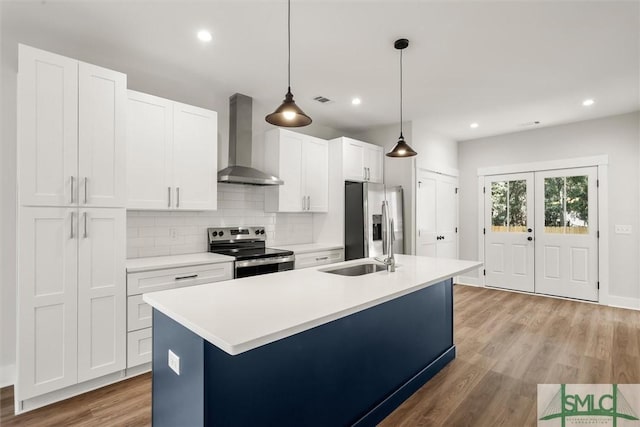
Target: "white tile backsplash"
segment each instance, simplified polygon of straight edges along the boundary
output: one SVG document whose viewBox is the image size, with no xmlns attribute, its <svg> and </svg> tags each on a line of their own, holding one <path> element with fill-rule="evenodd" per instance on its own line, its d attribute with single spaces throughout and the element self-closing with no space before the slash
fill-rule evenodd
<svg viewBox="0 0 640 427">
<path fill-rule="evenodd" d="M 127 258 L 184 254 L 203 252 L 207 250 L 206 228 L 216 226 L 266 226 L 267 246 L 312 243 L 313 239 L 313 216 L 309 213 L 264 213 L 264 187 L 228 184 L 218 184 L 218 210 L 209 212 L 155 211 L 127 211 Z"/>
</svg>

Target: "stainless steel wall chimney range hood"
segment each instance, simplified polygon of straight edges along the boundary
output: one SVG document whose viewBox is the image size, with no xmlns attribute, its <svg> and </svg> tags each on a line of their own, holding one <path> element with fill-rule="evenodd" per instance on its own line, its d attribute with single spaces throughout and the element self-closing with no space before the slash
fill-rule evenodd
<svg viewBox="0 0 640 427">
<path fill-rule="evenodd" d="M 282 185 L 284 182 L 277 177 L 265 173 L 251 167 L 252 159 L 252 98 L 238 93 L 230 96 L 229 127 L 229 167 L 218 172 L 218 182 L 228 183 L 258 185 Z"/>
</svg>

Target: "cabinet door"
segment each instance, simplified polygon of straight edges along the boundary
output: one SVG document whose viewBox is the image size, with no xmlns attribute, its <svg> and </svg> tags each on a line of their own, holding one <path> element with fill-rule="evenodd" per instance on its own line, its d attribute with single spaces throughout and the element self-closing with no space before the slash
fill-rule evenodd
<svg viewBox="0 0 640 427">
<path fill-rule="evenodd" d="M 174 145 L 173 180 L 175 188 L 175 202 L 174 207 L 180 209 L 205 210 L 215 210 L 217 206 L 217 113 L 212 111 L 182 104 L 174 103 Z"/>
<path fill-rule="evenodd" d="M 304 164 L 303 177 L 304 194 L 308 199 L 307 211 L 318 212 L 328 212 L 328 204 L 328 142 L 318 138 L 310 137 L 306 137 L 303 146 L 303 160 Z"/>
<path fill-rule="evenodd" d="M 78 89 L 78 61 L 22 45 L 19 45 L 18 91 L 17 95 L 18 113 L 18 124 L 17 131 L 19 204 L 27 206 L 69 206 L 77 203 Z"/>
<path fill-rule="evenodd" d="M 343 165 L 344 179 L 354 181 L 364 181 L 365 178 L 364 171 L 365 164 L 364 163 L 365 156 L 364 149 L 364 143 L 347 138 L 343 138 Z"/>
<path fill-rule="evenodd" d="M 305 206 L 303 198 L 307 194 L 303 193 L 303 185 L 302 181 L 303 173 L 303 146 L 305 137 L 303 135 L 287 131 L 281 131 L 279 145 L 279 177 L 285 183 L 277 188 L 279 205 L 278 210 L 282 212 L 299 212 L 303 211 Z"/>
<path fill-rule="evenodd" d="M 127 178 L 127 199 L 126 206 L 130 209 L 152 209 L 157 210 L 168 209 L 173 205 L 171 197 L 173 153 L 173 101 L 133 91 L 128 91 L 127 112 L 126 174 Z"/>
<path fill-rule="evenodd" d="M 16 390 L 16 400 L 23 400 L 75 384 L 77 380 L 77 270 L 78 226 L 77 208 L 28 207 L 19 209 L 18 294 L 18 309 L 17 354 L 18 374 Z"/>
<path fill-rule="evenodd" d="M 383 162 L 384 156 L 383 147 L 378 146 L 371 144 L 365 144 L 365 168 L 367 168 L 367 172 L 366 180 L 372 182 L 379 183 L 383 183 Z"/>
<path fill-rule="evenodd" d="M 78 165 L 79 183 L 79 202 L 80 206 L 103 207 L 125 207 L 125 140 L 126 74 L 79 62 L 79 130 L 78 139 L 79 161 Z"/>
<path fill-rule="evenodd" d="M 125 233 L 125 209 L 106 209 L 88 208 L 80 210 L 79 220 L 78 287 L 78 380 L 81 382 L 126 368 L 126 296 L 125 263 L 126 238 Z"/>
</svg>

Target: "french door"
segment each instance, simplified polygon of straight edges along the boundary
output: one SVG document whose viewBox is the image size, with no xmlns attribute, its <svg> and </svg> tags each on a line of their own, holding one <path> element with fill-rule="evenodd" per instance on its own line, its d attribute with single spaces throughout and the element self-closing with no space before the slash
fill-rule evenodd
<svg viewBox="0 0 640 427">
<path fill-rule="evenodd" d="M 485 283 L 489 286 L 594 301 L 598 300 L 598 268 L 597 167 L 589 167 L 494 176 L 485 177 L 485 260 L 486 276 Z"/>
</svg>

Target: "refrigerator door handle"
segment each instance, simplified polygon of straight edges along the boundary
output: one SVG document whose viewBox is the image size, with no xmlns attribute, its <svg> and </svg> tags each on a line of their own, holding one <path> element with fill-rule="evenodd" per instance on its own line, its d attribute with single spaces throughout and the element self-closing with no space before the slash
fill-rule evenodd
<svg viewBox="0 0 640 427">
<path fill-rule="evenodd" d="M 382 202 L 382 252 L 385 256 L 387 254 L 388 244 L 387 240 L 388 238 L 388 224 L 389 216 L 388 207 L 388 203 L 386 200 Z"/>
</svg>

